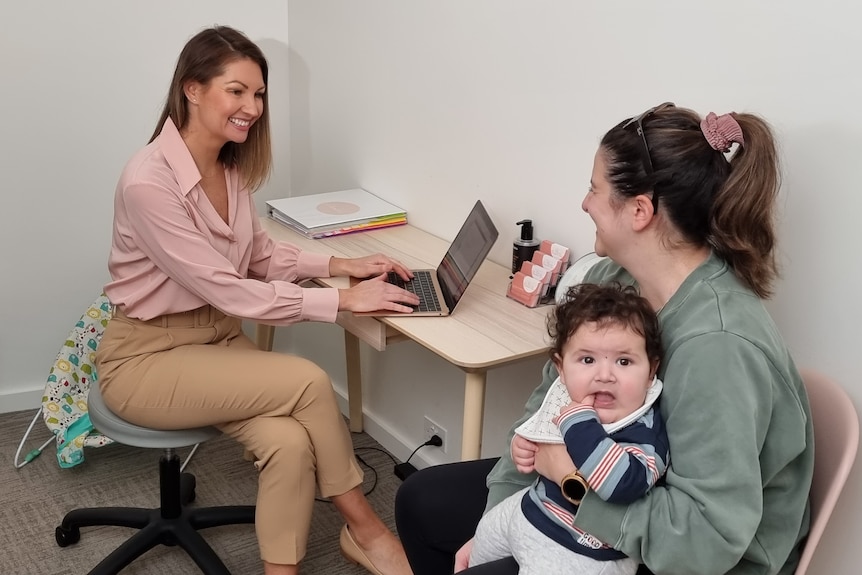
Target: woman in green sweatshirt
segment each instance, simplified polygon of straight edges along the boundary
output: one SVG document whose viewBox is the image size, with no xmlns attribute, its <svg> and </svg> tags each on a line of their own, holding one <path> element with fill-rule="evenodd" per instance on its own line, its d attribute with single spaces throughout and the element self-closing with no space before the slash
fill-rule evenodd
<svg viewBox="0 0 862 575">
<path fill-rule="evenodd" d="M 595 252 L 603 258 L 588 271 L 585 281 L 599 283 L 614 281 L 635 285 L 658 313 L 666 355 L 658 375 L 666 383 L 660 404 L 673 456 L 665 479 L 645 497 L 627 505 L 609 504 L 588 491 L 575 518 L 575 526 L 641 562 L 655 574 L 791 574 L 797 561 L 797 548 L 808 530 L 808 495 L 813 469 L 813 434 L 808 403 L 800 376 L 783 341 L 761 301 L 771 295 L 776 272 L 773 214 L 778 188 L 778 163 L 773 136 L 765 121 L 751 114 L 710 114 L 702 119 L 691 110 L 664 104 L 618 124 L 604 136 L 596 154 L 590 188 L 581 205 L 596 224 Z M 498 460 L 483 460 L 429 468 L 410 477 L 395 499 L 398 529 L 415 575 L 442 575 L 467 566 L 473 531 L 483 512 L 535 479 L 516 470 L 509 452 Z M 535 468 L 544 476 L 559 481 L 576 470 L 559 452 L 559 446 L 516 443 L 510 448 L 535 452 Z M 543 369 L 543 381 L 530 397 L 520 423 L 534 413 L 557 374 L 551 361 Z M 518 567 L 511 559 L 463 570 L 463 575 L 515 575 Z"/>
</svg>

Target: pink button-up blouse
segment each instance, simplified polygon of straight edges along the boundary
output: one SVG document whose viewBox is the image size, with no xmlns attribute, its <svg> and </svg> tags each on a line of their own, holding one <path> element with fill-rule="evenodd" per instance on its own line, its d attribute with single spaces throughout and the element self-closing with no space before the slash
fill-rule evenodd
<svg viewBox="0 0 862 575">
<path fill-rule="evenodd" d="M 112 244 L 108 264 L 112 280 L 104 287 L 109 299 L 129 316 L 146 320 L 165 314 L 187 311 L 210 304 L 228 315 L 275 325 L 283 325 L 305 320 L 334 322 L 339 302 L 337 289 L 299 287 L 296 282 L 309 278 L 329 276 L 329 256 L 305 252 L 286 242 L 274 242 L 261 228 L 251 196 L 241 185 L 239 174 L 235 168 L 225 170 L 228 194 L 228 224 L 219 216 L 200 186 L 201 175 L 174 123 L 168 118 L 157 138 L 131 158 L 122 173 L 115 194 Z"/>
</svg>

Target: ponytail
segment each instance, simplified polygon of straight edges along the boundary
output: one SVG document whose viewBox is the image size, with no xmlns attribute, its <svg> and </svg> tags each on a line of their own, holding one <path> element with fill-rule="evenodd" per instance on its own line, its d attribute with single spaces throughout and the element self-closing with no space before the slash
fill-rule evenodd
<svg viewBox="0 0 862 575">
<path fill-rule="evenodd" d="M 715 196 L 709 218 L 709 242 L 717 254 L 727 262 L 739 278 L 761 298 L 769 298 L 773 292 L 773 283 L 779 273 L 774 251 L 776 243 L 774 224 L 774 208 L 780 183 L 777 152 L 773 136 L 766 122 L 754 115 L 731 113 L 743 130 L 745 142 L 730 159 L 731 170 L 729 176 Z"/>
<path fill-rule="evenodd" d="M 762 299 L 772 295 L 777 266 L 774 251 L 776 240 L 773 217 L 779 182 L 778 161 L 774 138 L 767 123 L 756 115 L 731 113 L 742 132 L 743 142 L 728 160 L 723 150 L 727 142 L 710 142 L 702 129 L 700 116 L 692 110 L 678 107 L 664 107 L 642 117 L 642 125 L 648 147 L 652 174 L 644 166 L 642 140 L 634 130 L 625 128 L 632 122 L 626 120 L 606 133 L 601 142 L 606 160 L 607 177 L 618 197 L 631 198 L 641 194 L 652 194 L 657 210 L 688 244 L 699 246 L 710 246 L 731 268 L 738 278 Z"/>
</svg>

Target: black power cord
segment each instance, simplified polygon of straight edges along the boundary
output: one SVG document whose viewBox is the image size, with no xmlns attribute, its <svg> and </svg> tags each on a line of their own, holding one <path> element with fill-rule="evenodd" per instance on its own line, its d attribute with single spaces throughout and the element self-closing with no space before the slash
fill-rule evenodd
<svg viewBox="0 0 862 575">
<path fill-rule="evenodd" d="M 430 439 L 419 446 L 414 450 L 405 462 L 394 465 L 394 474 L 403 481 L 413 473 L 417 471 L 414 465 L 409 462 L 418 450 L 426 446 L 435 446 L 439 447 L 443 444 L 442 439 L 435 433 Z"/>
<path fill-rule="evenodd" d="M 365 461 L 357 452 L 360 450 L 377 451 L 386 455 L 395 463 L 394 470 L 394 474 L 403 481 L 410 475 L 418 470 L 409 462 L 419 449 L 426 446 L 434 446 L 441 447 L 443 444 L 442 438 L 435 433 L 430 439 L 419 446 L 414 450 L 405 462 L 400 463 L 388 452 L 382 449 L 371 447 L 358 447 L 354 448 L 354 455 L 359 463 L 370 470 L 373 475 L 373 479 L 370 488 L 364 492 L 366 496 L 373 492 L 378 482 L 378 474 L 376 469 Z M 329 499 L 315 497 L 315 501 L 325 503 L 332 503 Z"/>
<path fill-rule="evenodd" d="M 360 450 L 375 451 L 382 453 L 390 458 L 395 463 L 398 461 L 388 452 L 383 449 L 372 447 L 354 447 L 354 455 L 360 464 L 370 470 L 373 475 L 373 478 L 370 486 L 367 491 L 364 491 L 364 495 L 367 496 L 371 494 L 376 487 L 378 480 L 378 474 L 376 469 L 362 458 L 358 453 Z M 330 499 L 318 497 L 315 497 L 315 501 L 323 503 L 331 503 Z"/>
<path fill-rule="evenodd" d="M 371 486 L 363 494 L 367 496 L 375 490 L 378 480 L 378 474 L 376 469 L 368 463 L 359 455 L 358 451 L 362 450 L 371 451 L 376 451 L 385 454 L 395 463 L 394 474 L 403 481 L 408 476 L 418 470 L 409 461 L 417 451 L 423 447 L 430 445 L 440 447 L 444 444 L 442 440 L 436 433 L 430 439 L 416 448 L 404 463 L 399 463 L 388 451 L 373 447 L 354 447 L 354 455 L 359 463 L 370 470 L 373 475 Z M 331 503 L 331 500 L 319 497 L 315 497 L 315 501 L 325 503 Z"/>
</svg>

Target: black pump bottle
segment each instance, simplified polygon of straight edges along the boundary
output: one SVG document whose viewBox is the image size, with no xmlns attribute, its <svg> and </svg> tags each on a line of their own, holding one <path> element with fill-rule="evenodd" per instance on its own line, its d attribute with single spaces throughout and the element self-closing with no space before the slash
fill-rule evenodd
<svg viewBox="0 0 862 575">
<path fill-rule="evenodd" d="M 513 274 L 520 271 L 523 262 L 531 260 L 534 253 L 540 247 L 540 241 L 533 238 L 533 229 L 532 220 L 525 219 L 517 222 L 517 225 L 521 225 L 520 237 L 513 242 L 512 271 Z"/>
</svg>

